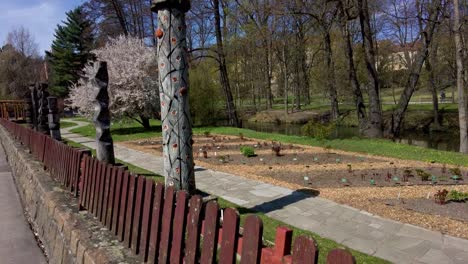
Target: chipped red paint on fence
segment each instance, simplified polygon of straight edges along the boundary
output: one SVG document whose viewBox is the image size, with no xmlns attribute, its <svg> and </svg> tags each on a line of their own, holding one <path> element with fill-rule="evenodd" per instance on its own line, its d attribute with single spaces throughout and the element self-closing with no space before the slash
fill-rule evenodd
<svg viewBox="0 0 468 264">
<path fill-rule="evenodd" d="M 223 222 L 221 223 L 219 205 L 214 201 L 203 204 L 201 196 L 196 195 L 191 197 L 184 191 L 177 192 L 171 187 L 166 188 L 160 184 L 155 184 L 152 179 L 132 174 L 125 167 L 106 164 L 92 157 L 89 151 L 73 148 L 52 138 L 20 125 L 1 119 L 0 123 L 21 143 L 29 149 L 34 158 L 42 162 L 52 178 L 78 198 L 79 208 L 92 214 L 126 246 L 147 263 L 227 263 L 234 263 L 238 260 L 242 263 L 267 263 L 278 264 L 287 263 L 308 264 L 317 263 L 318 255 L 318 248 L 314 239 L 304 236 L 298 236 L 293 243 L 292 230 L 282 227 L 277 228 L 274 247 L 265 247 L 262 242 L 263 224 L 260 218 L 252 214 L 246 217 L 242 234 L 240 232 L 240 219 L 237 210 L 230 208 L 224 209 Z M 326 256 L 327 264 L 348 264 L 355 263 L 353 256 L 343 249 L 334 249 Z"/>
</svg>

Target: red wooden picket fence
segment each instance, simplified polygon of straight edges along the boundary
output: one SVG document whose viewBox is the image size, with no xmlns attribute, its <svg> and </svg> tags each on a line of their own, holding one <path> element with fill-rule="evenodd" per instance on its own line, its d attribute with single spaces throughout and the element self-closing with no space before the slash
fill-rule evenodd
<svg viewBox="0 0 468 264">
<path fill-rule="evenodd" d="M 42 162 L 53 178 L 79 199 L 80 210 L 86 210 L 95 217 L 127 247 L 140 257 L 145 263 L 237 263 L 267 263 L 278 264 L 283 263 L 312 264 L 318 262 L 318 248 L 314 240 L 306 236 L 297 236 L 293 243 L 292 230 L 284 227 L 277 227 L 274 247 L 268 247 L 263 244 L 263 224 L 259 216 L 251 215 L 246 217 L 243 228 L 240 227 L 239 213 L 233 208 L 223 209 L 223 216 L 221 220 L 221 210 L 215 200 L 204 203 L 200 195 L 189 196 L 185 191 L 176 192 L 171 186 L 166 188 L 161 184 L 156 184 L 152 178 L 131 174 L 126 167 L 103 163 L 91 156 L 90 151 L 74 148 L 40 133 L 12 122 L 0 118 L 0 123 L 20 142 L 29 148 L 34 158 Z M 335 249 L 327 253 L 326 262 L 340 264 L 355 263 L 355 259 L 347 250 Z"/>
<path fill-rule="evenodd" d="M 38 132 L 34 130 L 13 122 L 4 119 L 0 119 L 0 123 L 14 136 L 14 138 L 27 147 L 34 158 L 44 164 L 44 167 L 55 181 L 59 182 L 63 187 L 71 192 L 77 197 L 79 193 L 79 189 L 78 187 L 81 175 L 81 162 L 83 159 L 85 154 L 90 156 L 90 151 L 85 149 L 73 148 L 59 141 L 55 140 L 49 136 Z"/>
</svg>

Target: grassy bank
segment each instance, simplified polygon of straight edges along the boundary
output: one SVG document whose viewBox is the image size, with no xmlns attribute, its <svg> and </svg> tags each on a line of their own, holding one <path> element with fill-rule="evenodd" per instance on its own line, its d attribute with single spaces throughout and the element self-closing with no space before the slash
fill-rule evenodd
<svg viewBox="0 0 468 264">
<path fill-rule="evenodd" d="M 276 228 L 280 226 L 284 226 L 293 230 L 293 237 L 301 235 L 306 235 L 314 238 L 317 243 L 320 252 L 319 259 L 319 263 L 326 263 L 326 256 L 328 252 L 335 248 L 345 248 L 349 250 L 356 259 L 356 263 L 390 263 L 379 258 L 368 255 L 361 252 L 350 249 L 329 239 L 324 238 L 314 233 L 294 227 L 283 222 L 273 219 L 262 213 L 254 211 L 244 207 L 240 206 L 218 197 L 218 203 L 221 208 L 226 208 L 228 207 L 235 208 L 239 213 L 242 226 L 248 214 L 254 214 L 263 220 L 263 237 L 268 241 L 272 242 L 275 240 Z M 117 160 L 118 163 L 126 164 L 131 172 L 147 177 L 152 177 L 157 183 L 163 183 L 165 178 L 152 172 L 125 162 L 121 160 Z M 86 146 L 72 141 L 68 141 L 67 144 L 74 147 L 87 148 Z M 92 150 L 94 156 L 96 150 Z"/>
<path fill-rule="evenodd" d="M 318 140 L 308 137 L 283 135 L 277 134 L 257 132 L 252 130 L 227 127 L 203 127 L 201 128 L 194 128 L 194 133 L 202 134 L 207 131 L 213 134 L 234 135 L 241 133 L 246 137 L 265 140 L 322 147 L 389 157 L 412 160 L 450 164 L 455 165 L 468 166 L 468 155 L 454 152 L 442 151 L 392 142 L 391 140 L 381 139 L 362 139 L 358 138 L 346 139 L 324 140 Z M 149 138 L 156 137 L 161 135 L 160 121 L 152 121 L 153 128 L 149 131 L 144 130 L 142 126 L 135 122 L 125 122 L 113 124 L 112 129 L 112 135 L 115 142 Z M 95 130 L 92 124 L 84 127 L 73 129 L 72 132 L 91 137 L 95 137 Z"/>
</svg>

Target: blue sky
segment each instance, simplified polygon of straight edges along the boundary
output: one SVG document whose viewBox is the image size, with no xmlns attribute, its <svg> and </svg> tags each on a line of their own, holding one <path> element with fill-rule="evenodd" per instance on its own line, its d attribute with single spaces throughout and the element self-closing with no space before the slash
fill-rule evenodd
<svg viewBox="0 0 468 264">
<path fill-rule="evenodd" d="M 65 19 L 65 13 L 80 4 L 85 0 L 0 0 L 0 44 L 4 45 L 8 32 L 14 28 L 22 25 L 31 32 L 39 46 L 39 51 L 40 55 L 44 55 L 44 50 L 49 50 L 52 41 L 55 28 L 61 21 Z"/>
</svg>

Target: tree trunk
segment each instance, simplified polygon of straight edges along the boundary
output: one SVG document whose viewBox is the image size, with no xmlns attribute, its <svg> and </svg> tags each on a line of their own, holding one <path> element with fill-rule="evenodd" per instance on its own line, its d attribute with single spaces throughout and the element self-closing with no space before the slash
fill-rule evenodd
<svg viewBox="0 0 468 264">
<path fill-rule="evenodd" d="M 432 5 L 429 18 L 427 21 L 427 25 L 421 33 L 422 34 L 423 46 L 419 52 L 415 60 L 414 67 L 410 71 L 408 78 L 407 83 L 403 92 L 399 100 L 398 106 L 395 112 L 393 113 L 391 125 L 388 129 L 388 134 L 393 137 L 399 136 L 406 111 L 410 100 L 418 82 L 422 68 L 428 56 L 429 52 L 429 47 L 432 40 L 433 35 L 436 26 L 439 22 L 439 17 L 441 9 L 441 0 L 435 0 Z"/>
<path fill-rule="evenodd" d="M 128 34 L 128 27 L 126 19 L 121 6 L 118 2 L 117 0 L 111 0 L 111 3 L 113 7 L 123 33 L 126 37 Z"/>
<path fill-rule="evenodd" d="M 436 129 L 440 129 L 441 127 L 441 120 L 439 110 L 439 108 L 437 90 L 437 86 L 436 86 L 434 73 L 432 65 L 432 60 L 435 56 L 431 56 L 428 53 L 428 57 L 425 64 L 426 69 L 428 73 L 428 85 L 431 91 L 433 106 L 434 124 L 434 128 Z M 436 49 L 433 45 L 431 53 L 432 52 L 436 56 Z"/>
<path fill-rule="evenodd" d="M 369 84 L 367 91 L 368 91 L 369 101 L 369 112 L 367 126 L 364 134 L 369 137 L 373 138 L 382 137 L 383 135 L 383 128 L 382 113 L 379 92 L 379 85 L 378 74 L 376 69 L 374 44 L 370 23 L 367 0 L 358 0 L 359 16 L 362 37 L 364 41 L 363 42 L 365 54 L 365 59 Z"/>
<path fill-rule="evenodd" d="M 344 18 L 341 24 L 342 30 L 342 34 L 345 44 L 345 55 L 347 60 L 348 68 L 348 77 L 353 91 L 357 114 L 359 126 L 360 133 L 363 134 L 366 129 L 367 123 L 366 109 L 365 108 L 364 100 L 357 77 L 356 68 L 354 63 L 353 54 L 353 50 L 352 46 L 351 39 L 346 18 Z"/>
<path fill-rule="evenodd" d="M 271 72 L 271 63 L 269 46 L 268 41 L 264 41 L 265 44 L 264 53 L 266 65 L 265 73 L 266 83 L 266 108 L 268 109 L 272 109 L 273 101 L 273 96 L 271 88 L 271 77 L 272 79 Z"/>
<path fill-rule="evenodd" d="M 223 39 L 221 31 L 221 20 L 219 10 L 219 0 L 213 0 L 215 21 L 216 40 L 217 44 L 218 62 L 220 74 L 220 80 L 226 99 L 226 103 L 229 119 L 229 124 L 232 126 L 240 127 L 240 123 L 238 119 L 236 108 L 229 81 L 225 57 L 223 42 Z"/>
<path fill-rule="evenodd" d="M 287 47 L 283 46 L 281 54 L 282 60 L 283 70 L 283 74 L 284 102 L 284 106 L 286 114 L 289 114 L 288 105 L 288 88 L 289 84 L 288 79 L 288 68 L 286 52 L 286 48 Z"/>
<path fill-rule="evenodd" d="M 150 123 L 150 119 L 147 117 L 142 115 L 138 116 L 140 117 L 141 123 L 145 130 L 150 130 L 151 128 Z"/>
<path fill-rule="evenodd" d="M 454 6 L 454 35 L 456 50 L 456 57 L 457 79 L 458 101 L 459 118 L 460 136 L 460 153 L 468 153 L 468 116 L 467 101 L 468 101 L 466 92 L 465 81 L 464 56 L 464 48 L 461 35 L 460 12 L 459 0 L 453 0 Z"/>
<path fill-rule="evenodd" d="M 152 32 L 151 36 L 153 47 L 156 47 L 156 40 L 157 42 L 155 35 L 156 34 L 155 29 L 154 20 L 154 16 L 153 12 L 150 12 L 151 26 L 151 32 Z M 152 0 L 148 0 L 151 6 L 151 4 Z"/>
<path fill-rule="evenodd" d="M 330 34 L 328 30 L 324 29 L 324 39 L 326 59 L 327 73 L 327 83 L 329 92 L 331 107 L 331 116 L 332 120 L 337 120 L 339 116 L 338 95 L 337 95 L 335 75 L 334 68 L 333 55 L 332 51 Z"/>
<path fill-rule="evenodd" d="M 157 52 L 159 71 L 159 84 L 161 88 L 160 96 L 163 143 L 164 173 L 166 185 L 171 186 L 178 190 L 185 190 L 192 194 L 195 192 L 195 181 L 192 143 L 192 124 L 190 115 L 189 100 L 188 56 L 187 52 L 186 33 L 185 14 L 181 7 L 173 7 L 164 5 L 154 7 L 158 12 L 158 28 L 163 33 L 158 36 L 158 43 Z"/>
<path fill-rule="evenodd" d="M 299 82 L 299 86 L 302 94 L 304 98 L 304 103 L 309 105 L 311 101 L 310 97 L 309 86 L 309 76 L 307 64 L 307 57 L 305 36 L 303 23 L 300 17 L 295 24 L 296 32 L 295 37 L 296 35 L 296 45 L 298 57 L 297 62 L 299 70 L 298 69 L 299 79 L 298 77 Z"/>
</svg>

